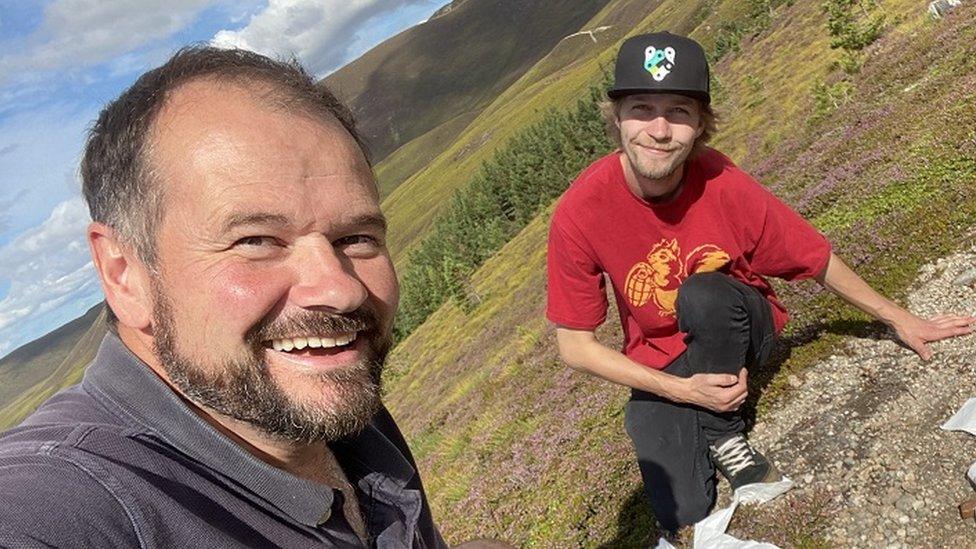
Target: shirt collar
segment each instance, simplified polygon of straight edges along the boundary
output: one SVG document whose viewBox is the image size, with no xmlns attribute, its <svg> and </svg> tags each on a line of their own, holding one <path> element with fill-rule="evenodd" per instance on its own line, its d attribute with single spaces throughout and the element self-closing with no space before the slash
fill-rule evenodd
<svg viewBox="0 0 976 549">
<path fill-rule="evenodd" d="M 297 477 L 258 459 L 220 432 L 191 410 L 148 366 L 132 353 L 114 333 L 109 332 L 103 340 L 93 364 L 87 370 L 82 383 L 83 388 L 117 415 L 148 430 L 181 452 L 241 485 L 301 523 L 314 527 L 331 511 L 334 497 L 332 488 Z M 371 423 L 356 436 L 330 445 L 352 482 L 372 472 L 388 478 L 403 488 L 417 472 L 393 443 Z"/>
</svg>

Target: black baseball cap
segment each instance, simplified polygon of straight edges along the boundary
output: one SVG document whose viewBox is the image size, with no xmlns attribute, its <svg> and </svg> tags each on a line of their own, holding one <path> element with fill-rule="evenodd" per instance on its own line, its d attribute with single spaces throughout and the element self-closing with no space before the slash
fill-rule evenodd
<svg viewBox="0 0 976 549">
<path fill-rule="evenodd" d="M 613 85 L 607 95 L 612 99 L 618 99 L 627 95 L 642 93 L 672 93 L 690 96 L 702 101 L 706 104 L 710 104 L 709 69 L 707 59 L 701 45 L 692 39 L 667 32 L 660 32 L 631 37 L 622 44 L 616 60 Z"/>
</svg>

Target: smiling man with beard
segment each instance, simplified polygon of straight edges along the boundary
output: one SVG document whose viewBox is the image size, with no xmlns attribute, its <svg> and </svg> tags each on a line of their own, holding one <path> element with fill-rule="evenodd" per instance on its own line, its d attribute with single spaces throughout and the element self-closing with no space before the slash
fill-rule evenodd
<svg viewBox="0 0 976 549">
<path fill-rule="evenodd" d="M 0 547 L 444 547 L 433 521 L 413 459 L 397 427 L 380 402 L 380 374 L 389 346 L 398 290 L 372 172 L 348 111 L 295 64 L 277 62 L 253 53 L 202 47 L 182 50 L 161 67 L 147 73 L 102 112 L 90 135 L 82 165 L 85 195 L 93 220 L 87 232 L 94 262 L 110 309 L 110 331 L 81 383 L 54 396 L 22 424 L 0 436 Z"/>
</svg>

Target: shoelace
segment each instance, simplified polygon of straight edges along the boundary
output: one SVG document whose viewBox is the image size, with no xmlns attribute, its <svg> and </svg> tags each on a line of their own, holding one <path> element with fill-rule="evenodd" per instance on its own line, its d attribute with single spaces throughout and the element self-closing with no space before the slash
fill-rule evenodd
<svg viewBox="0 0 976 549">
<path fill-rule="evenodd" d="M 717 459 L 729 473 L 729 475 L 734 475 L 745 468 L 755 464 L 752 451 L 744 437 L 740 435 L 729 439 L 720 446 L 713 447 Z"/>
</svg>

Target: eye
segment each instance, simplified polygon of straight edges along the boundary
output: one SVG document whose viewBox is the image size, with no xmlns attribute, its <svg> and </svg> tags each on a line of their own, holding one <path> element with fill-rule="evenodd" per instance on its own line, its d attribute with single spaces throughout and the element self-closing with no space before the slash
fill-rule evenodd
<svg viewBox="0 0 976 549">
<path fill-rule="evenodd" d="M 383 248 L 384 244 L 378 237 L 367 234 L 356 234 L 343 237 L 336 240 L 333 245 L 338 249 L 341 249 L 346 255 L 359 256 L 372 256 L 376 254 Z"/>
<path fill-rule="evenodd" d="M 360 244 L 369 244 L 378 245 L 379 241 L 377 238 L 366 234 L 357 234 L 344 237 L 337 240 L 335 245 L 340 246 L 340 245 L 344 246 Z"/>
<path fill-rule="evenodd" d="M 277 241 L 274 237 L 266 236 L 257 236 L 249 236 L 238 239 L 234 244 L 234 247 L 257 247 L 277 245 Z"/>
<path fill-rule="evenodd" d="M 251 260 L 255 260 L 270 259 L 278 256 L 284 246 L 280 240 L 274 237 L 265 235 L 254 235 L 241 238 L 235 241 L 230 249 L 241 257 Z"/>
</svg>

